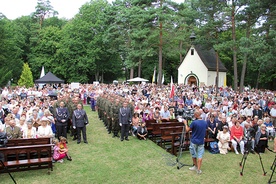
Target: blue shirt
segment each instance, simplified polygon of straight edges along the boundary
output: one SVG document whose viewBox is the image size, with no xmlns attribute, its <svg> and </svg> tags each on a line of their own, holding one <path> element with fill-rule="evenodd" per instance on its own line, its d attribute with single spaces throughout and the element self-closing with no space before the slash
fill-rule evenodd
<svg viewBox="0 0 276 184">
<path fill-rule="evenodd" d="M 200 145 L 204 144 L 204 140 L 206 133 L 207 126 L 207 122 L 203 120 L 195 120 L 191 123 L 190 127 L 192 131 L 191 143 L 196 144 Z"/>
<path fill-rule="evenodd" d="M 271 127 L 273 126 L 273 123 L 271 122 L 268 123 L 266 122 L 263 124 L 266 125 L 267 128 L 268 126 Z"/>
<path fill-rule="evenodd" d="M 170 113 L 167 109 L 167 111 L 162 111 L 161 113 L 161 117 L 164 118 L 169 118 L 170 117 Z"/>
<path fill-rule="evenodd" d="M 191 99 L 186 99 L 186 102 L 185 102 L 187 106 L 191 106 L 193 104 L 193 100 Z"/>
</svg>

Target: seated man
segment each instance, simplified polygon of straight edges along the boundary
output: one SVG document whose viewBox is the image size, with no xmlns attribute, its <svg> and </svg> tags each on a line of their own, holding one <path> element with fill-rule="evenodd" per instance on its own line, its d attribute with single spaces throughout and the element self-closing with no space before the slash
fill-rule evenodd
<svg viewBox="0 0 276 184">
<path fill-rule="evenodd" d="M 164 119 L 169 120 L 170 118 L 170 113 L 167 106 L 164 106 L 164 110 L 162 111 L 161 112 L 161 119 Z"/>
<path fill-rule="evenodd" d="M 19 127 L 16 126 L 16 123 L 14 119 L 11 119 L 9 123 L 10 126 L 6 128 L 6 132 L 8 139 L 13 139 L 22 138 L 22 132 Z"/>
<path fill-rule="evenodd" d="M 138 139 L 142 140 L 141 139 L 147 140 L 146 139 L 146 138 L 148 131 L 147 133 L 147 128 L 145 127 L 146 123 L 144 122 L 142 122 L 141 126 L 138 127 L 137 131 L 137 135 Z"/>
<path fill-rule="evenodd" d="M 275 136 L 275 132 L 274 127 L 272 122 L 271 122 L 269 117 L 266 117 L 265 120 L 264 125 L 266 126 L 266 130 L 268 131 L 269 136 L 269 140 L 273 140 L 271 139 Z"/>
</svg>

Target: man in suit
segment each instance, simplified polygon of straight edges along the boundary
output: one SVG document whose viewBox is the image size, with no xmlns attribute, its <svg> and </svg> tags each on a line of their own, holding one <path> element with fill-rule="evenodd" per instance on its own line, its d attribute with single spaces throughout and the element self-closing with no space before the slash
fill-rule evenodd
<svg viewBox="0 0 276 184">
<path fill-rule="evenodd" d="M 66 138 L 67 138 L 67 122 L 69 119 L 70 115 L 68 110 L 65 106 L 65 104 L 62 100 L 60 103 L 60 107 L 56 108 L 56 114 L 55 112 L 56 117 L 56 121 L 57 135 L 58 139 L 61 135 L 62 136 Z"/>
<path fill-rule="evenodd" d="M 255 107 L 253 111 L 253 117 L 258 116 L 258 119 L 262 119 L 263 115 L 263 111 L 260 109 L 259 105 L 255 105 Z"/>
<path fill-rule="evenodd" d="M 74 110 L 72 118 L 73 126 L 74 129 L 77 129 L 77 143 L 78 145 L 81 141 L 81 131 L 83 135 L 83 137 L 84 143 L 88 144 L 86 134 L 86 125 L 90 124 L 89 123 L 88 118 L 86 113 L 83 109 L 83 108 L 82 104 L 79 103 L 76 110 Z"/>
<path fill-rule="evenodd" d="M 20 128 L 16 126 L 16 123 L 14 119 L 11 119 L 9 123 L 10 127 L 9 125 L 6 129 L 6 132 L 8 139 L 13 139 L 22 138 L 22 132 Z"/>
<path fill-rule="evenodd" d="M 122 142 L 125 138 L 125 140 L 129 141 L 128 136 L 128 134 L 129 128 L 132 122 L 131 123 L 132 118 L 131 111 L 129 107 L 128 106 L 127 102 L 124 102 L 123 105 L 124 106 L 120 108 L 119 113 L 119 124 L 121 127 L 121 140 Z"/>
</svg>

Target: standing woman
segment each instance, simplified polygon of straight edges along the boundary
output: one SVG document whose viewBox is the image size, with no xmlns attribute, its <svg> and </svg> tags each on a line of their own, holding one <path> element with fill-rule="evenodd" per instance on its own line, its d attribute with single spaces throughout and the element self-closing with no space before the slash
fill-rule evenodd
<svg viewBox="0 0 276 184">
<path fill-rule="evenodd" d="M 77 129 L 77 144 L 80 144 L 81 140 L 81 131 L 83 135 L 83 137 L 84 143 L 88 144 L 86 134 L 86 125 L 90 124 L 89 123 L 88 118 L 86 113 L 83 109 L 83 108 L 82 104 L 78 104 L 76 110 L 74 110 L 73 115 L 73 128 L 76 129 Z"/>
</svg>

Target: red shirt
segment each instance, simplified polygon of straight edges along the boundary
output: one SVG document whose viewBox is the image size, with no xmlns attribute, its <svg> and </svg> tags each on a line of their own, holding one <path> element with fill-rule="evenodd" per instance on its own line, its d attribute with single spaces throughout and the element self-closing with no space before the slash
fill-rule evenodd
<svg viewBox="0 0 276 184">
<path fill-rule="evenodd" d="M 232 126 L 231 131 L 230 140 L 234 139 L 235 136 L 237 138 L 240 139 L 243 137 L 244 133 L 242 126 L 241 125 L 238 129 L 236 126 Z"/>
</svg>

